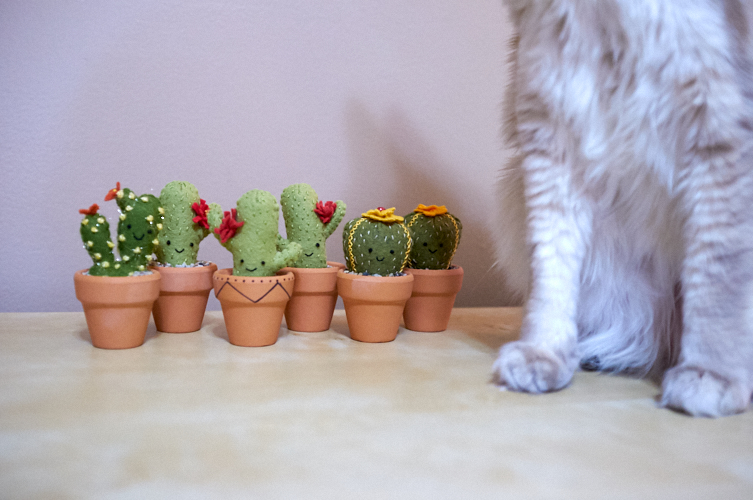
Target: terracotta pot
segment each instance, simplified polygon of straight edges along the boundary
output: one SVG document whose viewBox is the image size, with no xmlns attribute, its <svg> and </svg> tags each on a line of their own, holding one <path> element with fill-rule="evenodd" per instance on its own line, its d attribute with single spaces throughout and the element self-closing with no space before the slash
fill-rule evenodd
<svg viewBox="0 0 753 500">
<path fill-rule="evenodd" d="M 277 340 L 285 308 L 294 288 L 295 276 L 290 272 L 274 276 L 264 277 L 232 276 L 232 268 L 215 271 L 213 279 L 215 296 L 220 300 L 230 343 L 240 346 L 249 347 L 264 346 L 274 344 Z"/>
<path fill-rule="evenodd" d="M 151 270 L 158 272 L 161 276 L 161 288 L 159 298 L 154 304 L 153 313 L 157 330 L 170 333 L 183 333 L 200 331 L 209 295 L 213 287 L 212 277 L 217 268 L 216 263 L 205 266 L 183 267 L 150 266 Z"/>
<path fill-rule="evenodd" d="M 316 269 L 286 267 L 280 272 L 292 272 L 295 276 L 295 284 L 292 296 L 285 310 L 285 318 L 288 329 L 301 332 L 321 332 L 329 329 L 337 299 L 337 270 L 345 268 L 344 264 L 333 262 L 327 262 L 329 267 Z"/>
<path fill-rule="evenodd" d="M 87 269 L 74 273 L 74 281 L 76 296 L 82 303 L 92 343 L 95 347 L 107 349 L 123 349 L 137 347 L 143 344 L 153 305 L 159 295 L 161 276 L 157 273 L 140 276 L 123 277 L 91 276 L 83 274 Z"/>
<path fill-rule="evenodd" d="M 460 267 L 454 267 L 450 269 L 442 270 L 406 269 L 405 272 L 414 276 L 414 284 L 411 297 L 407 302 L 404 312 L 404 319 L 405 327 L 410 330 L 424 332 L 439 332 L 447 329 L 455 299 L 462 286 L 464 270 Z"/>
<path fill-rule="evenodd" d="M 408 274 L 394 277 L 385 277 L 365 276 L 349 273 L 339 270 L 337 274 L 338 294 L 343 298 L 349 330 L 352 339 L 364 342 L 388 342 L 394 340 L 397 336 L 404 307 L 411 294 L 414 277 Z"/>
</svg>

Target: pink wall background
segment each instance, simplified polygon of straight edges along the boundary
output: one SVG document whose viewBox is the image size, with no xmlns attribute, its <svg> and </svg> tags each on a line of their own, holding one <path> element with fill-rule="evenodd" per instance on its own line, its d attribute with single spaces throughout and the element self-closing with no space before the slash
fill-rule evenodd
<svg viewBox="0 0 753 500">
<path fill-rule="evenodd" d="M 79 209 L 98 202 L 115 226 L 116 206 L 101 199 L 117 180 L 139 193 L 157 193 L 170 180 L 186 180 L 196 184 L 202 197 L 229 209 L 247 189 L 266 189 L 278 197 L 285 185 L 308 181 L 323 200 L 344 199 L 348 206 L 346 221 L 375 206 L 396 206 L 399 214 L 409 213 L 419 203 L 445 205 L 464 222 L 464 236 L 454 261 L 467 271 L 457 306 L 494 306 L 508 303 L 501 279 L 493 270 L 494 180 L 506 157 L 500 131 L 509 27 L 500 0 L 377 0 L 313 2 L 305 0 L 251 1 L 58 1 L 4 0 L 0 10 L 0 311 L 81 311 L 73 291 L 73 272 L 91 265 L 78 235 Z M 228 268 L 232 256 L 210 237 L 202 243 L 199 256 Z M 343 261 L 340 229 L 328 241 L 329 259 Z M 212 297 L 209 308 L 220 308 Z"/>
</svg>

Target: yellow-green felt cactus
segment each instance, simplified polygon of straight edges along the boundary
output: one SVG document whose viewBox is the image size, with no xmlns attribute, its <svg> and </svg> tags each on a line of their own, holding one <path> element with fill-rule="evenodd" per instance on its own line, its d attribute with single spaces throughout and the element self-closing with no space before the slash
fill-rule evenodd
<svg viewBox="0 0 753 500">
<path fill-rule="evenodd" d="M 279 213 L 279 206 L 274 196 L 268 192 L 260 190 L 250 190 L 237 201 L 237 208 L 223 212 L 220 206 L 215 203 L 209 204 L 208 221 L 211 230 L 220 243 L 233 254 L 233 275 L 246 276 L 271 276 L 284 267 L 289 266 L 301 256 L 302 248 L 298 243 L 282 239 L 278 233 Z"/>
<path fill-rule="evenodd" d="M 198 191 L 194 185 L 188 182 L 174 181 L 167 184 L 162 190 L 159 198 L 165 213 L 163 227 L 159 234 L 159 245 L 156 250 L 157 259 L 160 264 L 174 266 L 191 265 L 196 264 L 200 242 L 209 235 L 209 227 L 207 219 L 208 206 L 204 200 L 200 198 Z"/>
<path fill-rule="evenodd" d="M 288 240 L 301 244 L 302 250 L 301 257 L 294 262 L 293 267 L 304 268 L 327 268 L 326 240 L 334 231 L 343 219 L 346 209 L 345 203 L 340 200 L 323 202 L 319 201 L 315 190 L 308 184 L 301 183 L 288 186 L 283 190 L 280 201 Z"/>
</svg>

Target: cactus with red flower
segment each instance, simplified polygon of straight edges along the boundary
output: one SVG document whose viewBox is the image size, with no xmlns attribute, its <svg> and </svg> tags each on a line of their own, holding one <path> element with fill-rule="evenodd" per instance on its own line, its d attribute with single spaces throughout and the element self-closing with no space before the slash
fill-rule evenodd
<svg viewBox="0 0 753 500">
<path fill-rule="evenodd" d="M 300 268 L 327 268 L 327 259 L 325 241 L 333 233 L 344 217 L 346 209 L 345 203 L 340 200 L 336 202 L 329 201 L 325 202 L 319 201 L 316 192 L 309 184 L 294 184 L 284 189 L 280 200 L 288 239 L 300 244 L 303 250 L 300 258 L 292 266 Z"/>
<path fill-rule="evenodd" d="M 157 259 L 160 264 L 174 266 L 196 265 L 200 242 L 209 235 L 209 227 L 207 219 L 208 206 L 204 200 L 200 198 L 197 188 L 190 182 L 174 181 L 167 184 L 162 190 L 159 198 L 165 213 L 163 230 L 159 234 L 159 245 L 156 251 Z"/>
<path fill-rule="evenodd" d="M 119 260 L 115 258 L 114 249 L 115 245 L 111 239 L 109 224 L 105 217 L 100 214 L 98 204 L 93 204 L 87 209 L 78 210 L 84 217 L 81 223 L 80 232 L 85 247 L 94 262 L 89 271 L 89 275 L 106 276 L 128 276 L 139 271 L 145 271 L 155 248 L 159 246 L 158 234 L 162 227 L 164 211 L 161 206 L 159 198 L 149 194 L 138 196 L 127 188 L 121 189 L 119 182 L 115 188 L 110 190 L 105 197 L 105 201 L 115 199 L 120 211 L 118 227 L 118 248 Z"/>
<path fill-rule="evenodd" d="M 260 190 L 250 190 L 237 201 L 237 209 L 223 212 L 219 204 L 213 203 L 209 205 L 208 222 L 211 231 L 221 244 L 233 254 L 233 275 L 246 276 L 271 276 L 284 267 L 289 266 L 300 257 L 302 250 L 298 243 L 282 239 L 278 233 L 279 215 L 279 206 L 274 196 L 268 192 Z"/>
</svg>

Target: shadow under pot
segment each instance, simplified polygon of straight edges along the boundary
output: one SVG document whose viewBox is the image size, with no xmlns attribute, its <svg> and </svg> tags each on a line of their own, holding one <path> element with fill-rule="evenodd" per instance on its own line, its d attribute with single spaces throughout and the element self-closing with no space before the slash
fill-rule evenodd
<svg viewBox="0 0 753 500">
<path fill-rule="evenodd" d="M 448 269 L 438 270 L 416 269 L 407 269 L 403 270 L 414 277 L 413 291 L 407 303 L 403 314 L 405 327 L 410 330 L 422 332 L 439 332 L 447 329 L 456 297 L 462 286 L 463 276 L 463 267 L 452 267 Z"/>
<path fill-rule="evenodd" d="M 220 302 L 230 344 L 247 347 L 257 347 L 271 345 L 277 341 L 285 308 L 293 292 L 295 277 L 291 271 L 274 276 L 256 277 L 232 275 L 232 267 L 215 271 L 213 279 L 215 295 Z"/>
<path fill-rule="evenodd" d="M 295 276 L 294 290 L 285 310 L 285 317 L 287 328 L 294 331 L 305 332 L 319 332 L 329 330 L 337 300 L 337 271 L 346 267 L 342 264 L 335 262 L 327 262 L 328 268 L 297 268 L 289 267 L 283 268 L 280 272 L 292 272 Z"/>
<path fill-rule="evenodd" d="M 82 303 L 88 328 L 93 346 L 105 349 L 124 349 L 138 347 L 144 343 L 146 332 L 154 303 L 159 296 L 161 277 L 159 273 L 153 272 L 147 275 L 122 277 L 96 276 L 85 274 L 88 270 L 80 270 L 74 274 L 74 284 L 77 299 Z"/>
<path fill-rule="evenodd" d="M 185 333 L 197 331 L 201 329 L 209 294 L 213 287 L 213 276 L 217 269 L 216 264 L 210 262 L 210 265 L 185 267 L 150 266 L 150 269 L 159 273 L 161 277 L 161 288 L 159 297 L 154 305 L 153 311 L 156 327 L 158 331 L 170 333 Z"/>
<path fill-rule="evenodd" d="M 352 339 L 364 342 L 376 343 L 393 341 L 396 337 L 399 330 L 400 322 L 406 302 L 410 297 L 414 279 L 413 275 L 407 274 L 391 277 L 367 276 L 339 270 L 337 276 L 338 293 L 343 299 L 349 331 Z"/>
</svg>

